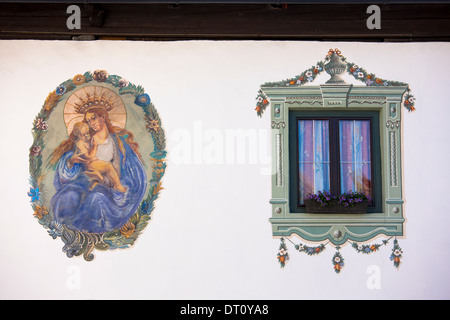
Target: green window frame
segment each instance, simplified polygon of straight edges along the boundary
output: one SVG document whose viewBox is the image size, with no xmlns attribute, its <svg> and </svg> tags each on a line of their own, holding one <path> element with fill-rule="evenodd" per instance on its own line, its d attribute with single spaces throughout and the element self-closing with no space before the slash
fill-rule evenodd
<svg viewBox="0 0 450 320">
<path fill-rule="evenodd" d="M 407 83 L 382 79 L 346 59 L 338 49 L 330 49 L 325 59 L 295 77 L 275 82 L 268 82 L 260 86 L 255 109 L 259 117 L 270 112 L 272 145 L 271 207 L 272 215 L 269 220 L 272 226 L 272 235 L 281 239 L 278 256 L 279 263 L 283 268 L 289 256 L 286 251 L 285 239 L 294 234 L 309 242 L 321 242 L 316 247 L 300 243 L 294 246 L 296 250 L 311 255 L 320 254 L 328 244 L 334 245 L 337 250 L 333 258 L 334 269 L 338 274 L 344 265 L 339 249 L 348 242 L 359 252 L 366 253 L 376 251 L 380 245 L 356 244 L 366 242 L 380 235 L 395 237 L 393 252 L 395 266 L 399 266 L 401 250 L 396 238 L 404 235 L 403 163 L 402 142 L 402 110 L 414 111 L 415 100 Z M 326 199 L 331 195 L 339 196 L 350 191 L 363 192 L 371 197 L 368 208 L 358 197 L 356 206 L 347 203 L 320 208 L 308 194 L 322 191 Z M 318 85 L 311 84 L 323 70 L 330 75 L 330 80 Z M 347 82 L 340 76 L 346 73 L 352 79 L 363 86 Z"/>
<path fill-rule="evenodd" d="M 272 225 L 272 236 L 288 236 L 295 234 L 308 241 L 314 242 L 329 241 L 335 245 L 341 245 L 350 240 L 360 242 L 367 241 L 380 234 L 388 236 L 402 236 L 404 220 L 403 214 L 402 173 L 402 165 L 401 106 L 407 86 L 382 86 L 374 87 L 356 86 L 352 84 L 322 84 L 317 86 L 283 87 L 279 86 L 263 87 L 262 91 L 268 99 L 268 105 L 271 115 L 272 141 L 272 196 L 270 200 L 272 207 L 272 216 L 269 220 Z M 297 173 L 292 168 L 296 166 L 296 157 L 291 156 L 295 150 L 297 143 L 294 132 L 296 132 L 295 117 L 305 117 L 371 117 L 373 145 L 381 151 L 372 153 L 376 163 L 374 175 L 375 179 L 376 204 L 364 214 L 341 213 L 337 214 L 327 214 L 309 213 L 299 208 L 293 208 L 292 203 L 296 201 L 296 187 L 294 179 Z"/>
</svg>

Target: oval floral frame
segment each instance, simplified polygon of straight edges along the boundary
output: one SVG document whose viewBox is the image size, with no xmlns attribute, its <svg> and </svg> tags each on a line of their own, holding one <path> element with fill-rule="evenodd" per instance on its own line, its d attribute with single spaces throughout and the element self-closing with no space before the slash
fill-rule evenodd
<svg viewBox="0 0 450 320">
<path fill-rule="evenodd" d="M 61 84 L 49 94 L 34 122 L 32 131 L 33 135 L 33 143 L 30 149 L 29 160 L 30 182 L 31 187 L 28 194 L 31 199 L 31 205 L 34 211 L 34 216 L 38 221 L 48 232 L 53 239 L 61 238 L 64 244 L 62 249 L 69 258 L 82 255 L 86 261 L 94 260 L 93 250 L 110 250 L 120 248 L 128 248 L 132 246 L 151 218 L 151 213 L 154 208 L 154 203 L 162 189 L 161 180 L 166 170 L 166 140 L 159 115 L 150 98 L 141 86 L 137 86 L 116 75 L 109 75 L 105 70 L 98 70 L 91 73 L 78 74 Z M 110 89 L 129 102 L 124 104 L 126 110 L 142 116 L 139 120 L 143 125 L 138 130 L 140 140 L 151 139 L 152 143 L 151 152 L 147 155 L 143 153 L 143 160 L 147 175 L 147 191 L 137 210 L 123 226 L 117 229 L 103 233 L 91 233 L 74 230 L 55 220 L 49 204 L 48 193 L 46 189 L 50 181 L 48 177 L 54 175 L 54 171 L 48 167 L 48 155 L 53 152 L 45 149 L 46 141 L 55 140 L 55 135 L 46 136 L 51 128 L 51 115 L 55 112 L 62 112 L 65 103 L 72 93 L 86 85 L 104 87 Z M 142 137 L 145 133 L 149 137 Z M 59 141 L 65 140 L 58 137 Z M 61 117 L 60 122 L 64 122 Z"/>
</svg>

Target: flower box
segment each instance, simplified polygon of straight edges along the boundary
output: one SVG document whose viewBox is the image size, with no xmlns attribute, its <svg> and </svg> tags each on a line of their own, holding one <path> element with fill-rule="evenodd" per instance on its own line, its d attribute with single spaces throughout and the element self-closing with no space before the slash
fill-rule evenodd
<svg viewBox="0 0 450 320">
<path fill-rule="evenodd" d="M 367 212 L 368 202 L 367 200 L 357 203 L 352 206 L 345 206 L 336 202 L 335 204 L 333 203 L 328 206 L 322 206 L 320 203 L 313 199 L 306 199 L 305 201 L 306 213 L 328 213 L 337 214 L 335 213 L 343 214 L 341 213 L 350 214 L 362 214 Z"/>
<path fill-rule="evenodd" d="M 313 194 L 308 195 L 304 201 L 305 203 L 306 213 L 320 213 L 343 214 L 363 214 L 367 212 L 368 203 L 370 198 L 361 193 L 350 193 L 342 194 L 339 196 L 333 196 L 327 192 L 319 192 L 317 195 Z"/>
</svg>

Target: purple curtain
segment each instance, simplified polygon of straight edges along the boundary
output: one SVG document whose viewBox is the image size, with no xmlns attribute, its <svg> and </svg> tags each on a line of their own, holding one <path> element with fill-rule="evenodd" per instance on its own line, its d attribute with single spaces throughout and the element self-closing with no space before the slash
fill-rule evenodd
<svg viewBox="0 0 450 320">
<path fill-rule="evenodd" d="M 340 168 L 341 192 L 357 191 L 362 192 L 369 196 L 372 196 L 371 167 L 370 134 L 370 120 L 339 120 L 339 127 L 340 153 Z"/>
<path fill-rule="evenodd" d="M 304 204 L 304 197 L 309 193 L 316 193 L 319 191 L 329 191 L 330 187 L 329 136 L 329 122 L 326 120 L 298 120 L 299 150 L 299 186 L 300 196 L 299 200 L 300 204 Z"/>
</svg>

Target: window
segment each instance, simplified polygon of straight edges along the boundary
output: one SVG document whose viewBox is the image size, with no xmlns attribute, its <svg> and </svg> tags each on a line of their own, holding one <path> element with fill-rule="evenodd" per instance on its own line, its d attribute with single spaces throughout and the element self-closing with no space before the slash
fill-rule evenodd
<svg viewBox="0 0 450 320">
<path fill-rule="evenodd" d="M 403 218 L 402 163 L 402 105 L 409 111 L 413 111 L 414 99 L 406 83 L 381 79 L 341 57 L 339 51 L 331 50 L 324 64 L 319 63 L 294 78 L 263 84 L 257 98 L 256 112 L 259 117 L 265 112 L 270 112 L 271 121 L 272 151 L 271 199 L 272 215 L 270 219 L 273 235 L 285 237 L 295 234 L 307 241 L 316 242 L 327 241 L 339 247 L 349 241 L 365 242 L 381 234 L 388 236 L 403 236 Z M 337 214 L 307 212 L 304 199 L 307 194 L 325 190 L 336 195 L 350 191 L 361 191 L 372 197 L 366 215 L 343 209 Z M 310 84 L 323 68 L 331 77 L 326 83 L 315 85 Z M 350 77 L 365 82 L 363 86 L 347 83 L 339 75 L 346 72 Z"/>
<path fill-rule="evenodd" d="M 381 196 L 378 190 L 381 183 L 380 173 L 379 142 L 379 118 L 377 112 L 297 112 L 293 111 L 290 115 L 290 141 L 295 142 L 290 144 L 290 156 L 291 212 L 305 212 L 304 199 L 310 193 L 316 193 L 320 191 L 328 191 L 335 195 L 347 192 L 363 192 L 372 199 L 369 204 L 368 212 L 381 212 L 380 204 Z"/>
</svg>

